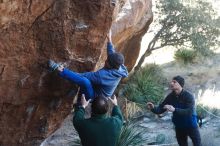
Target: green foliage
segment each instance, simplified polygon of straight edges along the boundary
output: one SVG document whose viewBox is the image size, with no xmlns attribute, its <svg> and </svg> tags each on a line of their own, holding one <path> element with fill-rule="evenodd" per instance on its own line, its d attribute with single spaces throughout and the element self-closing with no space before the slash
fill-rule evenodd
<svg viewBox="0 0 220 146">
<path fill-rule="evenodd" d="M 204 118 L 208 116 L 208 114 L 204 109 L 210 110 L 209 109 L 208 107 L 201 104 L 198 104 L 196 107 L 197 115 L 202 118 Z"/>
<path fill-rule="evenodd" d="M 163 98 L 164 88 L 164 84 L 165 80 L 162 74 L 162 70 L 157 65 L 153 64 L 149 64 L 137 72 L 132 75 L 129 79 L 127 83 L 124 87 L 122 92 L 124 97 L 125 97 L 134 102 L 135 102 L 143 104 L 149 101 L 157 103 Z"/>
<path fill-rule="evenodd" d="M 219 47 L 219 42 L 218 38 L 220 34 L 220 26 L 219 22 L 220 18 L 218 17 L 216 13 L 213 9 L 210 3 L 203 0 L 193 1 L 193 5 L 187 4 L 178 0 L 161 0 L 157 7 L 160 9 L 160 15 L 165 15 L 158 21 L 164 28 L 159 37 L 162 45 L 171 45 L 175 46 L 180 49 L 184 46 L 188 46 L 188 48 L 191 48 L 205 56 L 210 55 L 211 51 L 210 50 L 211 47 Z"/>
<path fill-rule="evenodd" d="M 159 30 L 155 34 L 155 35 L 150 42 L 145 52 L 142 56 L 134 70 L 139 70 L 141 66 L 144 61 L 145 57 L 149 56 L 153 50 L 159 49 L 164 47 L 171 46 L 175 47 L 178 49 L 182 49 L 183 47 L 192 49 L 203 56 L 207 57 L 212 55 L 214 49 L 219 48 L 220 42 L 219 38 L 220 34 L 220 18 L 217 14 L 212 7 L 212 5 L 204 0 L 192 0 L 192 2 L 187 2 L 184 0 L 159 0 L 156 5 L 157 9 L 156 15 L 155 24 Z"/>
<path fill-rule="evenodd" d="M 82 146 L 81 141 L 79 137 L 79 136 L 76 138 L 75 138 L 71 145 L 74 146 Z"/>
<path fill-rule="evenodd" d="M 218 116 L 220 112 L 220 110 L 216 108 L 211 108 L 202 104 L 197 104 L 196 109 L 198 117 L 199 116 L 203 118 L 207 117 L 210 113 L 211 115 L 210 116 L 216 115 L 217 116 Z"/>
<path fill-rule="evenodd" d="M 175 60 L 176 60 L 185 64 L 194 63 L 196 56 L 196 52 L 193 50 L 184 49 L 180 50 L 177 50 L 174 55 Z"/>
<path fill-rule="evenodd" d="M 148 140 L 148 138 L 143 135 L 147 132 L 146 129 L 143 128 L 137 125 L 139 124 L 134 122 L 129 122 L 127 123 L 123 126 L 123 127 L 117 143 L 116 146 L 137 146 L 146 145 L 146 144 Z"/>
<path fill-rule="evenodd" d="M 73 141 L 72 141 L 67 145 L 72 146 L 82 146 L 81 141 L 77 132 L 75 134 L 74 132 L 74 137 L 75 137 Z"/>
</svg>

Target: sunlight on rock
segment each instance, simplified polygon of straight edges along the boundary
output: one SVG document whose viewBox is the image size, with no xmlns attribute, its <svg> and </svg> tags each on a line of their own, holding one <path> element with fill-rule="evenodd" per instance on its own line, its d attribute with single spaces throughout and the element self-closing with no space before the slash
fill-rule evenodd
<svg viewBox="0 0 220 146">
<path fill-rule="evenodd" d="M 199 91 L 198 100 L 199 98 L 199 103 L 204 104 L 202 105 L 208 106 L 212 108 L 216 108 L 220 109 L 220 91 L 215 91 L 214 88 L 212 89 L 207 89 L 202 95 L 202 90 Z"/>
</svg>

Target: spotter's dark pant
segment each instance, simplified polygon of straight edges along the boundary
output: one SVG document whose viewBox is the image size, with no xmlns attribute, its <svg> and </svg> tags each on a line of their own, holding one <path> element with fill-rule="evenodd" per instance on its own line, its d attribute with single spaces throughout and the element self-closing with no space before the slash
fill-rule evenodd
<svg viewBox="0 0 220 146">
<path fill-rule="evenodd" d="M 201 144 L 201 140 L 200 133 L 198 128 L 194 128 L 180 129 L 176 128 L 175 130 L 176 132 L 176 136 L 179 146 L 188 146 L 188 144 L 187 140 L 188 136 L 190 137 L 192 141 L 194 146 L 202 146 Z"/>
</svg>

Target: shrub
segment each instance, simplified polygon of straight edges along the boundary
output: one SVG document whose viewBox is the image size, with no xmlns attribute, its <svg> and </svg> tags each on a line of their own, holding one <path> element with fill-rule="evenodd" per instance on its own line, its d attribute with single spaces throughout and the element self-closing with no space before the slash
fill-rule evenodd
<svg viewBox="0 0 220 146">
<path fill-rule="evenodd" d="M 125 109 L 124 107 L 125 110 L 123 114 L 124 114 L 125 120 L 134 119 L 135 119 L 142 116 L 143 114 L 143 109 L 141 108 L 140 107 L 137 103 L 133 102 L 129 101 L 131 102 L 127 102 L 126 105 Z"/>
<path fill-rule="evenodd" d="M 198 117 L 204 118 L 208 116 L 208 113 L 203 109 L 208 109 L 206 110 L 210 109 L 208 107 L 201 104 L 197 104 L 196 109 Z"/>
<path fill-rule="evenodd" d="M 216 108 L 211 108 L 207 106 L 205 106 L 202 104 L 197 104 L 196 109 L 198 117 L 203 118 L 201 119 L 208 117 L 206 116 L 214 117 L 219 116 L 220 110 Z"/>
<path fill-rule="evenodd" d="M 147 141 L 148 141 L 148 137 L 147 137 L 143 135 L 147 132 L 146 129 L 143 128 L 137 125 L 140 125 L 136 122 L 127 122 L 123 127 L 122 129 L 117 143 L 116 146 L 137 146 L 146 145 Z"/>
<path fill-rule="evenodd" d="M 153 64 L 148 64 L 148 65 L 141 69 L 135 73 L 128 79 L 127 83 L 122 89 L 122 96 L 123 96 L 134 102 L 140 103 L 142 104 L 149 101 L 157 103 L 161 100 L 162 96 L 163 98 L 164 88 L 165 78 L 163 77 L 162 70 L 157 65 Z"/>
<path fill-rule="evenodd" d="M 193 50 L 183 49 L 179 49 L 181 50 L 177 50 L 174 55 L 175 60 L 185 64 L 194 63 L 196 56 L 196 52 Z"/>
<path fill-rule="evenodd" d="M 80 138 L 79 137 L 73 141 L 70 145 L 73 146 L 82 146 Z"/>
</svg>

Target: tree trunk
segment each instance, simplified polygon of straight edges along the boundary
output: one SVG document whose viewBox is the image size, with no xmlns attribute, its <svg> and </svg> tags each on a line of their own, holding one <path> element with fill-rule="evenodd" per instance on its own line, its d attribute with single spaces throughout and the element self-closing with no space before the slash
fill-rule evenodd
<svg viewBox="0 0 220 146">
<path fill-rule="evenodd" d="M 150 56 L 152 52 L 151 50 L 146 50 L 145 52 L 141 57 L 137 65 L 135 66 L 134 71 L 135 72 L 137 72 L 141 67 L 141 66 L 143 63 L 146 57 Z"/>
<path fill-rule="evenodd" d="M 155 47 L 155 45 L 163 31 L 165 30 L 166 26 L 167 25 L 163 25 L 162 27 L 157 33 L 151 41 L 148 46 L 146 51 L 145 52 L 141 57 L 138 63 L 134 69 L 134 72 L 137 72 L 141 67 L 141 66 L 143 63 L 146 57 L 149 57 L 147 56 L 151 55 L 152 51 L 163 47 L 164 46 Z"/>
</svg>

